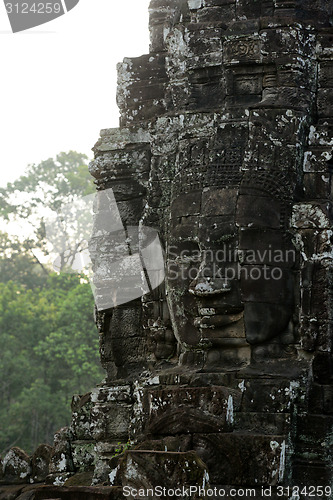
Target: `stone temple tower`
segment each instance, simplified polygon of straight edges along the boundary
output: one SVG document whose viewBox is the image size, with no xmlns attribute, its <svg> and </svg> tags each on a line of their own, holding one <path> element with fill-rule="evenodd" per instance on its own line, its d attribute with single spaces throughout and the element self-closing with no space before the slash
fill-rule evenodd
<svg viewBox="0 0 333 500">
<path fill-rule="evenodd" d="M 94 148 L 95 158 L 90 167 L 98 192 L 114 195 L 128 246 L 140 253 L 140 235 L 145 227 L 157 230 L 163 251 L 165 280 L 157 287 L 144 288 L 150 263 L 140 258 L 140 272 L 131 264 L 125 270 L 117 252 L 122 244 L 116 231 L 102 230 L 99 221 L 107 217 L 114 199 L 100 196 L 96 208 L 95 228 L 90 244 L 98 306 L 96 318 L 100 334 L 101 361 L 107 375 L 105 381 L 88 396 L 75 398 L 70 442 L 75 469 L 94 469 L 93 484 L 145 487 L 203 483 L 225 489 L 253 488 L 258 496 L 263 488 L 272 487 L 271 499 L 289 485 L 332 487 L 333 385 L 332 340 L 332 254 L 333 56 L 332 4 L 330 0 L 151 0 L 150 9 L 150 54 L 119 63 L 117 100 L 121 115 L 119 128 L 103 130 Z M 141 290 L 131 302 L 121 299 L 123 293 L 136 287 Z M 292 492 L 284 489 L 282 498 L 292 498 Z M 304 490 L 299 498 L 309 499 L 310 491 Z M 107 294 L 113 282 L 112 302 Z"/>
</svg>

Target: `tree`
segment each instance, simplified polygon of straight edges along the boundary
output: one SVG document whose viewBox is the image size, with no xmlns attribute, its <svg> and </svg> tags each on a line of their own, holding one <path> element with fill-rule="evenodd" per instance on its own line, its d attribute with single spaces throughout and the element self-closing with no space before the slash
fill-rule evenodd
<svg viewBox="0 0 333 500">
<path fill-rule="evenodd" d="M 67 153 L 60 153 L 57 157 L 28 167 L 26 174 L 0 191 L 0 219 L 16 224 L 21 223 L 23 238 L 0 232 L 0 453 L 4 453 L 9 447 L 17 445 L 31 452 L 42 442 L 52 443 L 54 432 L 59 428 L 70 423 L 70 403 L 73 393 L 85 393 L 98 383 L 104 375 L 100 366 L 98 350 L 98 335 L 93 316 L 94 302 L 91 289 L 85 276 L 78 274 L 54 273 L 43 257 L 49 251 L 45 231 L 45 215 L 63 211 L 66 216 L 65 204 L 71 204 L 75 210 L 67 210 L 69 217 L 64 216 L 53 225 L 57 228 L 55 240 L 68 240 L 78 228 L 77 220 L 84 226 L 84 215 L 74 211 L 80 208 L 79 200 L 94 191 L 93 183 L 89 174 L 85 155 L 71 151 Z M 76 242 L 75 252 L 81 250 Z M 66 255 L 61 255 L 64 264 Z"/>
<path fill-rule="evenodd" d="M 37 259 L 40 251 L 47 255 L 50 250 L 47 239 L 52 240 L 52 244 L 61 255 L 61 270 L 65 267 L 77 252 L 83 249 L 79 235 L 81 230 L 85 225 L 84 215 L 91 218 L 90 214 L 80 214 L 80 200 L 95 191 L 92 179 L 89 173 L 87 165 L 87 156 L 73 151 L 58 154 L 55 160 L 51 158 L 40 163 L 28 166 L 26 173 L 13 183 L 8 183 L 5 189 L 0 188 L 0 217 L 4 220 L 20 224 L 22 233 L 26 235 L 21 242 Z M 51 220 L 49 226 L 50 230 L 47 236 L 46 231 L 47 220 Z M 75 244 L 68 245 L 77 232 L 78 238 L 74 238 Z M 62 214 L 58 219 L 57 214 Z"/>
<path fill-rule="evenodd" d="M 99 363 L 98 346 L 98 335 L 93 316 L 93 297 L 89 284 L 82 282 L 82 276 L 67 274 L 58 274 L 53 273 L 48 278 L 43 288 L 31 290 L 22 285 L 12 282 L 0 283 L 0 340 L 2 348 L 0 354 L 0 451 L 4 451 L 15 444 L 31 452 L 42 442 L 52 442 L 54 432 L 59 428 L 70 423 L 70 403 L 73 393 L 85 393 L 97 384 L 104 375 Z"/>
<path fill-rule="evenodd" d="M 33 289 L 44 285 L 46 281 L 50 271 L 47 266 L 41 263 L 30 244 L 29 239 L 21 243 L 17 236 L 10 236 L 6 233 L 0 233 L 0 283 L 7 283 L 13 281 L 24 286 L 29 289 Z"/>
</svg>

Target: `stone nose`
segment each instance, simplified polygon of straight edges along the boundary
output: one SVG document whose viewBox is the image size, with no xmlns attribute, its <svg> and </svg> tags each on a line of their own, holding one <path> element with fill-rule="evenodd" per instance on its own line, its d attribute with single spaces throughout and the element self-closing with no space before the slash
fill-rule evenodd
<svg viewBox="0 0 333 500">
<path fill-rule="evenodd" d="M 206 296 L 210 296 L 227 293 L 231 291 L 231 287 L 230 283 L 227 279 L 223 278 L 214 278 L 202 276 L 198 276 L 190 283 L 189 288 L 189 292 L 193 295 L 201 297 Z"/>
</svg>

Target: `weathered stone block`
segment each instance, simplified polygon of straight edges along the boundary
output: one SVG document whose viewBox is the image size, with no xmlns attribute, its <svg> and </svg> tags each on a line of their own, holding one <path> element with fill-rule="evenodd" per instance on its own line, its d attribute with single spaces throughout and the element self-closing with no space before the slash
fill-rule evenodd
<svg viewBox="0 0 333 500">
<path fill-rule="evenodd" d="M 260 265 L 264 264 L 281 268 L 285 267 L 290 268 L 294 267 L 297 258 L 296 254 L 296 250 L 291 241 L 286 238 L 281 232 L 271 229 L 245 227 L 241 229 L 239 236 L 239 248 L 242 252 L 242 261 L 246 264 L 251 264 Z"/>
<path fill-rule="evenodd" d="M 236 3 L 236 13 L 238 18 L 244 18 L 248 19 L 255 18 L 260 18 L 261 15 L 265 15 L 267 11 L 264 13 L 262 12 L 264 7 L 268 2 L 253 2 L 250 0 L 243 0 Z M 271 14 L 273 14 L 273 7 L 271 10 Z"/>
<path fill-rule="evenodd" d="M 35 485 L 26 488 L 24 493 L 20 496 L 20 500 L 43 500 L 47 499 L 60 500 L 75 500 L 79 498 L 84 498 L 88 500 L 123 500 L 124 496 L 121 488 L 101 486 L 94 487 L 84 486 L 61 486 L 41 485 L 37 487 Z"/>
<path fill-rule="evenodd" d="M 170 182 L 166 181 L 156 182 L 152 181 L 149 187 L 155 195 L 150 196 L 150 206 L 153 208 L 166 208 L 170 206 L 171 193 L 171 189 Z"/>
<path fill-rule="evenodd" d="M 304 394 L 304 389 L 300 388 L 300 381 L 281 380 L 277 379 L 274 382 L 269 380 L 251 380 L 245 381 L 244 388 L 241 411 L 271 413 L 290 413 L 294 403 L 298 405 L 302 404 L 302 400 L 305 401 Z"/>
<path fill-rule="evenodd" d="M 330 88 L 333 87 L 333 63 L 331 62 L 322 62 L 319 66 L 319 83 L 320 87 L 326 88 Z"/>
<path fill-rule="evenodd" d="M 190 94 L 188 102 L 188 109 L 195 109 L 200 108 L 208 110 L 213 108 L 212 102 L 216 103 L 216 104 L 220 103 L 222 106 L 223 100 L 223 92 L 222 87 L 220 82 L 210 82 L 202 84 L 192 84 L 189 90 Z"/>
<path fill-rule="evenodd" d="M 324 200 L 328 200 L 332 195 L 332 186 L 330 180 L 330 176 L 328 172 L 322 173 L 309 173 L 304 173 L 304 193 L 307 199 L 315 200 L 319 199 Z"/>
<path fill-rule="evenodd" d="M 325 485 L 329 483 L 330 479 L 330 473 L 328 468 L 324 466 L 321 461 L 312 460 L 307 457 L 306 460 L 298 459 L 294 465 L 294 469 L 293 478 L 297 484 L 306 485 L 312 485 L 316 486 Z"/>
<path fill-rule="evenodd" d="M 28 483 L 31 475 L 31 460 L 29 456 L 24 451 L 17 447 L 12 447 L 6 454 L 3 459 L 3 481 L 8 484 L 13 484 Z"/>
<path fill-rule="evenodd" d="M 233 422 L 233 412 L 239 408 L 241 396 L 241 392 L 234 391 L 219 387 L 205 388 L 198 387 L 194 388 L 173 388 L 158 390 L 147 390 L 147 396 L 146 403 L 149 407 L 144 406 L 145 411 L 149 417 L 147 430 L 155 435 L 167 435 L 198 432 L 216 432 L 220 431 L 227 432 L 231 430 Z M 204 412 L 200 409 L 204 407 Z"/>
<path fill-rule="evenodd" d="M 207 252 L 207 256 L 210 261 L 214 260 L 214 255 L 221 264 L 224 264 L 229 262 L 238 261 L 238 255 L 235 250 L 237 247 L 237 243 L 238 229 L 235 224 L 228 216 L 227 222 L 225 216 L 210 216 L 208 217 L 202 218 L 198 231 L 198 237 L 204 241 L 211 242 L 212 249 L 216 249 L 216 252 Z"/>
<path fill-rule="evenodd" d="M 214 22 L 215 20 L 219 20 L 225 24 L 234 21 L 236 18 L 235 4 L 229 3 L 231 4 L 226 4 L 214 7 L 204 8 L 197 12 L 197 20 L 200 22 Z"/>
<path fill-rule="evenodd" d="M 305 43 L 306 36 L 301 28 L 286 26 L 284 27 L 272 28 L 264 31 L 265 35 L 262 37 L 263 43 L 263 50 L 265 54 L 264 61 L 271 61 L 275 58 L 282 58 L 287 55 L 290 59 L 295 54 L 306 57 L 311 56 L 311 55 L 315 49 L 315 37 L 308 37 Z"/>
<path fill-rule="evenodd" d="M 99 155 L 107 152 L 116 151 L 120 158 L 122 158 L 130 152 L 126 151 L 118 152 L 130 145 L 135 144 L 140 151 L 145 143 L 150 143 L 150 135 L 148 131 L 140 127 L 136 128 L 132 127 L 130 129 L 122 128 L 120 133 L 120 129 L 104 129 L 100 132 L 101 137 L 95 145 L 94 150 L 98 159 L 102 164 L 110 158 L 114 158 L 114 153 L 112 156 L 108 155 L 104 157 L 106 159 L 100 159 Z"/>
<path fill-rule="evenodd" d="M 217 52 L 221 52 L 222 48 L 221 35 L 221 29 L 217 27 L 207 25 L 206 23 L 194 23 L 186 25 L 188 29 L 189 45 L 189 49 L 199 58 L 205 56 L 207 59 L 207 63 L 204 65 L 205 67 L 210 66 L 210 61 L 209 54 Z"/>
<path fill-rule="evenodd" d="M 152 100 L 146 101 L 141 104 L 137 104 L 136 107 L 130 108 L 123 108 L 121 111 L 121 115 L 120 122 L 121 126 L 129 126 L 133 123 L 151 119 L 158 115 L 164 115 L 167 110 L 164 100 Z"/>
<path fill-rule="evenodd" d="M 330 352 L 317 352 L 313 361 L 313 374 L 315 382 L 322 384 L 326 384 L 333 380 L 333 362 L 332 357 Z"/>
<path fill-rule="evenodd" d="M 332 40 L 332 33 L 324 31 L 318 34 L 317 41 L 317 45 L 316 50 L 317 54 L 320 58 L 321 59 L 325 60 L 326 59 L 331 60 L 333 55 Z"/>
<path fill-rule="evenodd" d="M 146 101 L 161 100 L 164 98 L 165 92 L 165 83 L 152 83 L 148 81 L 144 82 L 136 82 L 127 88 L 126 95 L 127 98 L 126 107 L 137 109 L 137 107 L 145 103 Z"/>
<path fill-rule="evenodd" d="M 88 487 L 92 485 L 93 473 L 93 471 L 88 471 L 84 472 L 78 472 L 76 473 L 68 479 L 66 481 L 64 485 L 64 486 L 68 487 L 83 486 L 88 486 Z"/>
<path fill-rule="evenodd" d="M 192 447 L 192 437 L 189 435 L 179 435 L 175 436 L 167 436 L 157 440 L 153 439 L 144 441 L 135 446 L 135 450 L 147 450 L 156 451 L 185 452 L 190 451 Z"/>
<path fill-rule="evenodd" d="M 329 159 L 330 155 L 329 148 L 315 149 L 312 148 L 311 151 L 306 151 L 304 158 L 304 163 L 303 168 L 304 172 L 320 172 L 325 179 L 328 175 L 328 165 L 327 163 Z M 323 137 L 323 141 L 325 140 Z"/>
<path fill-rule="evenodd" d="M 333 89 L 329 88 L 331 89 L 319 89 L 318 94 L 317 103 L 318 113 L 320 118 L 323 118 L 332 116 L 333 112 Z"/>
<path fill-rule="evenodd" d="M 109 402 L 114 403 L 128 403 L 128 404 L 132 402 L 132 390 L 129 384 L 120 384 L 114 384 L 97 388 L 92 392 L 92 402 L 95 404 L 101 404 Z"/>
<path fill-rule="evenodd" d="M 0 484 L 0 496 L 1 500 L 14 500 L 20 496 L 24 495 L 26 495 L 24 493 L 21 495 L 19 494 L 25 489 L 23 485 L 7 485 L 1 486 Z M 31 500 L 29 497 L 25 499 L 23 496 L 23 500 Z"/>
<path fill-rule="evenodd" d="M 55 476 L 62 475 L 71 474 L 74 470 L 70 443 L 73 439 L 72 431 L 68 428 L 64 427 L 57 432 L 54 437 L 54 446 L 49 469 L 50 474 Z"/>
<path fill-rule="evenodd" d="M 72 400 L 72 421 L 71 428 L 75 439 L 80 440 L 87 439 L 91 439 L 90 420 L 90 414 L 92 406 L 91 397 L 91 392 L 83 396 L 75 395 Z"/>
<path fill-rule="evenodd" d="M 154 54 L 155 53 L 159 53 L 164 52 L 165 48 L 165 39 L 167 35 L 168 31 L 163 22 L 159 24 L 157 17 L 154 20 L 154 24 L 151 24 L 149 29 L 150 35 L 150 48 L 149 52 Z M 152 22 L 154 17 L 150 16 L 152 20 Z"/>
<path fill-rule="evenodd" d="M 165 55 L 153 54 L 151 55 L 145 55 L 134 58 L 125 58 L 123 62 L 118 65 L 119 76 L 120 80 L 128 81 L 129 80 L 136 81 L 149 80 L 164 79 L 166 78 L 165 63 Z"/>
<path fill-rule="evenodd" d="M 83 441 L 73 441 L 71 444 L 73 462 L 75 471 L 84 472 L 88 470 L 92 470 L 94 466 L 95 458 L 95 442 Z"/>
<path fill-rule="evenodd" d="M 280 219 L 281 205 L 279 201 L 270 199 L 269 204 L 267 198 L 256 196 L 249 196 L 244 194 L 243 196 L 239 197 L 237 205 L 237 219 L 240 225 L 246 227 L 249 223 L 251 226 L 276 229 L 280 228 Z"/>
<path fill-rule="evenodd" d="M 274 436 L 242 434 L 234 433 L 225 434 L 195 434 L 193 438 L 193 447 L 198 454 L 207 465 L 210 476 L 210 481 L 214 484 L 220 484 L 256 486 L 261 485 L 268 486 L 282 483 L 284 478 L 286 463 L 286 456 L 287 452 L 286 443 L 282 436 Z"/>
<path fill-rule="evenodd" d="M 207 7 L 222 6 L 224 5 L 235 4 L 235 0 L 204 0 L 204 6 Z"/>
<path fill-rule="evenodd" d="M 239 38 L 228 40 L 228 39 L 224 42 L 223 47 L 223 60 L 224 64 L 238 64 L 245 61 L 254 63 L 255 62 L 260 62 L 262 57 L 261 54 L 261 48 L 260 41 L 258 37 L 239 37 Z"/>
<path fill-rule="evenodd" d="M 237 191 L 234 189 L 221 189 L 207 188 L 203 191 L 202 198 L 202 215 L 207 216 L 224 215 L 235 214 L 236 209 L 234 201 Z"/>
<path fill-rule="evenodd" d="M 129 428 L 132 415 L 132 406 L 124 404 L 114 404 L 110 403 L 108 404 L 98 405 L 93 408 L 91 417 L 92 423 L 92 434 L 94 439 L 99 441 L 116 440 L 123 440 L 126 442 L 128 438 Z"/>
<path fill-rule="evenodd" d="M 188 5 L 190 10 L 195 10 L 200 9 L 203 5 L 203 1 L 205 0 L 188 0 Z"/>
<path fill-rule="evenodd" d="M 292 416 L 290 413 L 271 413 L 236 411 L 234 414 L 234 430 L 240 432 L 246 432 L 249 434 L 255 434 L 259 428 L 262 434 L 273 435 L 287 435 L 290 429 L 290 425 Z"/>
<path fill-rule="evenodd" d="M 205 488 L 208 482 L 208 476 L 205 464 L 199 459 L 195 452 L 178 453 L 174 452 L 127 451 L 124 457 L 121 461 L 117 475 L 116 482 L 124 487 L 126 486 L 135 488 L 140 490 L 144 484 L 145 488 L 153 488 L 162 485 L 167 488 L 181 488 L 185 487 L 199 485 Z M 203 496 L 194 494 L 190 498 L 199 500 Z"/>
<path fill-rule="evenodd" d="M 49 468 L 53 452 L 53 448 L 46 444 L 41 444 L 36 450 L 32 456 L 31 463 L 32 470 L 31 473 L 31 482 L 44 482 L 49 473 Z"/>
<path fill-rule="evenodd" d="M 307 454 L 309 458 L 326 461 L 327 455 L 331 453 L 332 441 L 331 431 L 333 427 L 333 416 L 305 414 L 299 416 L 297 423 L 297 454 L 305 459 Z"/>
<path fill-rule="evenodd" d="M 313 203 L 309 202 L 307 203 L 301 203 L 293 205 L 292 226 L 299 229 L 315 228 L 320 229 L 330 229 L 329 215 L 327 211 L 327 204 L 317 202 Z"/>
</svg>

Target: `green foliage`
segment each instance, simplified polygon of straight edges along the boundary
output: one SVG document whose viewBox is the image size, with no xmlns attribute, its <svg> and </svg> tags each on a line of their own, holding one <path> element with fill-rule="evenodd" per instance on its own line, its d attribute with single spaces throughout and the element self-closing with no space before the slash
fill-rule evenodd
<svg viewBox="0 0 333 500">
<path fill-rule="evenodd" d="M 130 440 L 129 440 L 124 444 L 120 442 L 117 443 L 117 447 L 115 448 L 115 452 L 112 456 L 111 458 L 118 457 L 127 450 L 131 448 L 132 444 Z"/>
<path fill-rule="evenodd" d="M 12 213 L 21 218 L 27 218 L 32 216 L 36 211 L 42 207 L 49 207 L 51 210 L 58 211 L 64 202 L 71 202 L 76 195 L 83 196 L 94 193 L 94 187 L 92 179 L 88 172 L 87 163 L 87 156 L 70 150 L 68 153 L 61 153 L 57 155 L 55 159 L 50 158 L 37 165 L 33 164 L 28 166 L 25 174 L 12 183 L 8 183 L 5 189 L 0 189 L 0 213 L 1 217 L 6 218 Z M 28 201 L 25 203 L 20 203 L 24 192 Z M 17 194 L 21 194 L 21 199 L 14 199 Z"/>
<path fill-rule="evenodd" d="M 13 183 L 8 183 L 5 189 L 0 187 L 0 216 L 4 221 L 20 223 L 26 236 L 23 243 L 36 257 L 36 249 L 42 250 L 46 256 L 50 249 L 47 245 L 45 226 L 45 219 L 51 218 L 55 220 L 56 215 L 61 213 L 62 208 L 66 205 L 73 207 L 62 220 L 52 224 L 53 233 L 52 238 L 52 243 L 60 254 L 65 252 L 63 245 L 68 243 L 75 232 L 80 233 L 85 223 L 84 218 L 80 221 L 78 202 L 85 196 L 95 192 L 93 181 L 89 173 L 87 163 L 87 156 L 73 151 L 58 154 L 55 159 L 50 158 L 37 165 L 29 165 L 25 174 Z M 81 249 L 80 241 L 69 246 L 69 251 L 73 254 Z M 63 269 L 68 259 L 64 259 L 62 254 Z"/>
<path fill-rule="evenodd" d="M 103 375 L 100 367 L 98 351 L 98 336 L 93 317 L 93 298 L 89 284 L 83 283 L 80 276 L 51 274 L 42 288 L 32 290 L 12 281 L 0 284 L 0 340 L 2 348 L 0 354 L 0 450 L 3 451 L 14 444 L 32 452 L 40 442 L 52 442 L 54 432 L 59 428 L 70 423 L 70 403 L 73 393 L 85 393 L 101 380 Z"/>
<path fill-rule="evenodd" d="M 0 282 L 6 283 L 12 280 L 30 289 L 43 286 L 49 276 L 49 272 L 42 264 L 29 246 L 29 242 L 27 239 L 25 242 L 21 243 L 17 237 L 9 237 L 8 234 L 0 232 Z"/>
<path fill-rule="evenodd" d="M 42 251 L 47 252 L 42 215 L 48 211 L 60 210 L 63 205 L 93 192 L 94 188 L 87 167 L 85 155 L 71 151 L 67 153 L 61 153 L 56 157 L 28 167 L 26 174 L 0 191 L 0 221 L 24 221 L 23 226 L 31 228 L 30 234 L 19 237 L 0 232 L 0 455 L 15 445 L 32 453 L 41 442 L 52 443 L 55 431 L 71 422 L 70 402 L 73 394 L 85 393 L 97 384 L 104 376 L 99 359 L 98 333 L 93 319 L 94 301 L 90 286 L 86 278 L 77 274 L 55 273 L 42 261 Z M 67 239 L 72 229 L 68 225 L 60 237 Z"/>
</svg>

